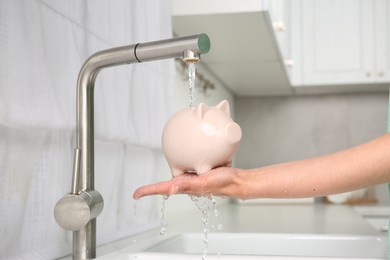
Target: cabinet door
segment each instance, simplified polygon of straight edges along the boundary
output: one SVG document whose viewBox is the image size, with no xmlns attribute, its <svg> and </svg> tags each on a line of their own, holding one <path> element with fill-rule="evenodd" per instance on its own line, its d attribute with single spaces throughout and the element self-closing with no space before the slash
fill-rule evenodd
<svg viewBox="0 0 390 260">
<path fill-rule="evenodd" d="M 286 73 L 287 73 L 289 78 L 291 78 L 291 71 L 288 69 L 291 65 L 292 61 L 290 47 L 291 49 L 291 43 L 290 45 L 291 40 L 290 35 L 291 37 L 292 28 L 290 19 L 291 9 L 290 4 L 291 0 L 270 0 L 269 3 L 268 8 L 273 28 L 279 51 L 283 62 L 287 67 Z"/>
<path fill-rule="evenodd" d="M 376 64 L 375 74 L 378 82 L 382 83 L 390 81 L 390 1 L 386 0 L 376 0 L 375 5 L 375 14 L 376 12 L 375 21 L 375 26 L 376 32 L 375 36 L 376 58 L 377 59 Z"/>
<path fill-rule="evenodd" d="M 290 31 L 289 14 L 290 13 L 289 6 L 290 1 L 282 0 L 273 0 L 269 2 L 269 11 L 272 24 L 280 51 L 284 58 L 289 56 L 289 42 L 288 35 Z"/>
<path fill-rule="evenodd" d="M 373 0 L 330 0 L 324 1 L 302 0 L 301 4 L 302 12 L 302 39 L 302 79 L 303 85 L 349 84 L 352 83 L 369 83 L 375 81 L 374 68 L 374 50 L 373 46 L 374 42 L 373 21 Z"/>
</svg>

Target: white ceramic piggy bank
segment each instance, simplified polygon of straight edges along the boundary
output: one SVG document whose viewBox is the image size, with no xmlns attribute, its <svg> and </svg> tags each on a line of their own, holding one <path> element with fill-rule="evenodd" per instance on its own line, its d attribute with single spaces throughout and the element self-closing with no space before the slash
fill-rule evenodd
<svg viewBox="0 0 390 260">
<path fill-rule="evenodd" d="M 240 126 L 231 120 L 228 101 L 224 100 L 214 107 L 210 107 L 202 103 L 196 107 L 192 107 L 181 110 L 174 114 L 167 122 L 164 129 L 162 137 L 162 148 L 171 170 L 174 177 L 186 172 L 194 172 L 198 174 L 204 173 L 218 166 L 231 166 L 232 159 L 237 149 L 242 134 Z"/>
</svg>

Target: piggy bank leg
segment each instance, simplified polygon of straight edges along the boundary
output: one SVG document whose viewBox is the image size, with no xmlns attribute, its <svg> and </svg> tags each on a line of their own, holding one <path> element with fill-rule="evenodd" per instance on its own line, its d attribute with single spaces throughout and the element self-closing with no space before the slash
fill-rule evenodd
<svg viewBox="0 0 390 260">
<path fill-rule="evenodd" d="M 195 170 L 198 175 L 205 173 L 211 170 L 213 168 L 209 165 L 202 165 L 198 167 Z"/>
<path fill-rule="evenodd" d="M 171 173 L 173 177 L 176 177 L 186 172 L 183 171 L 183 170 L 172 167 L 171 168 Z"/>
</svg>

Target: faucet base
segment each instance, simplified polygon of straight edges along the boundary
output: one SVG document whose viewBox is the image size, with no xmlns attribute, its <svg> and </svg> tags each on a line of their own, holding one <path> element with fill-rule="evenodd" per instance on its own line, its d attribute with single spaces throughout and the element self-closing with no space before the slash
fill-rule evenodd
<svg viewBox="0 0 390 260">
<path fill-rule="evenodd" d="M 96 258 L 96 219 L 92 219 L 80 230 L 73 232 L 73 260 L 87 260 Z"/>
</svg>

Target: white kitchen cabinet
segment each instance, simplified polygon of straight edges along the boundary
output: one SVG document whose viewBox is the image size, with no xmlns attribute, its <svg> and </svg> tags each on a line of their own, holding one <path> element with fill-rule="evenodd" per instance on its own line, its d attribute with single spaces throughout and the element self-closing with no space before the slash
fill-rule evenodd
<svg viewBox="0 0 390 260">
<path fill-rule="evenodd" d="M 376 83 L 390 83 L 390 1 L 386 0 L 307 0 L 281 1 L 269 1 L 269 10 L 272 21 L 278 25 L 282 20 L 283 26 L 282 32 L 278 27 L 274 28 L 279 47 L 283 56 L 291 85 L 296 86 L 335 85 L 369 84 Z"/>
<path fill-rule="evenodd" d="M 390 82 L 390 1 L 386 0 L 376 0 L 374 9 L 375 13 L 375 26 L 376 30 L 375 39 L 376 45 L 375 45 L 377 56 L 376 66 L 375 71 L 378 82 Z"/>
<path fill-rule="evenodd" d="M 302 85 L 346 84 L 351 83 L 369 83 L 374 81 L 374 40 L 373 11 L 372 1 L 340 0 L 324 0 L 320 1 L 302 0 L 301 12 L 302 40 Z"/>
<path fill-rule="evenodd" d="M 211 39 L 212 45 L 210 53 L 202 57 L 202 63 L 230 90 L 237 96 L 284 95 L 311 93 L 333 93 L 363 91 L 383 91 L 387 89 L 390 81 L 390 0 L 223 0 L 173 0 L 172 5 L 172 22 L 175 35 L 182 36 L 199 33 L 207 33 Z"/>
<path fill-rule="evenodd" d="M 271 19 L 274 32 L 278 45 L 281 56 L 281 60 L 286 67 L 290 67 L 292 64 L 291 53 L 290 48 L 291 50 L 291 39 L 290 39 L 292 31 L 291 20 L 291 6 L 290 4 L 291 0 L 272 0 L 268 2 L 267 8 Z M 291 77 L 291 70 L 287 69 L 286 71 L 290 79 Z"/>
</svg>

